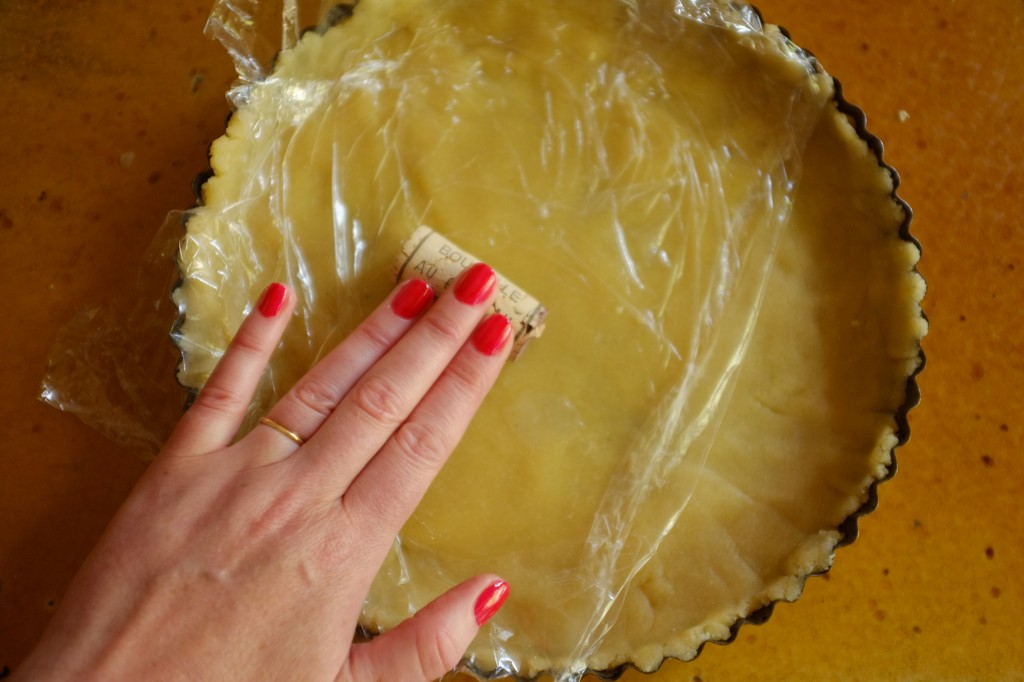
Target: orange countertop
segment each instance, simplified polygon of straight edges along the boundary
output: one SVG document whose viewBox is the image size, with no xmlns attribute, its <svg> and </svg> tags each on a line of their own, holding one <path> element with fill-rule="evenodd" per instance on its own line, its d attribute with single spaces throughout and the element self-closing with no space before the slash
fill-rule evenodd
<svg viewBox="0 0 1024 682">
<path fill-rule="evenodd" d="M 929 365 L 920 379 L 924 403 L 911 413 L 912 440 L 897 452 L 899 473 L 879 489 L 880 508 L 862 520 L 860 540 L 838 552 L 834 569 L 824 578 L 812 578 L 798 603 L 779 605 L 766 626 L 745 626 L 730 646 L 709 645 L 693 663 L 669 662 L 654 676 L 627 673 L 623 679 L 684 682 L 736 680 L 1024 680 L 1024 512 L 1017 499 L 1024 491 L 1024 424 L 1019 387 L 1024 384 L 1024 346 L 1018 329 L 1024 297 L 1024 229 L 1019 228 L 1024 177 L 1024 8 L 1020 0 L 865 0 L 861 2 L 764 0 L 758 4 L 767 20 L 784 26 L 844 84 L 847 98 L 867 111 L 870 129 L 886 143 L 886 158 L 904 178 L 900 193 L 916 211 L 912 231 L 925 247 L 920 269 L 930 285 L 924 306 L 932 327 L 924 343 Z M 146 3 L 112 0 L 102 3 L 28 2 L 0 2 L 0 286 L 0 376 L 6 389 L 0 393 L 0 671 L 17 669 L 82 560 L 145 465 L 71 416 L 36 401 L 52 341 L 78 308 L 107 303 L 132 283 L 137 265 L 168 211 L 189 207 L 191 178 L 206 165 L 206 146 L 222 132 L 233 68 L 222 48 L 201 34 L 210 2 Z"/>
</svg>

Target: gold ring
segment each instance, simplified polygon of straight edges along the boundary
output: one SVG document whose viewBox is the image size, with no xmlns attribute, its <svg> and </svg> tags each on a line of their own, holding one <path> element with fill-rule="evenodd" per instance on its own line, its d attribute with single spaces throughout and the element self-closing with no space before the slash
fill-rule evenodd
<svg viewBox="0 0 1024 682">
<path fill-rule="evenodd" d="M 267 426 L 277 431 L 290 439 L 300 446 L 304 444 L 304 439 L 296 433 L 288 429 L 282 425 L 274 421 L 268 417 L 263 417 L 259 419 L 259 423 Z"/>
</svg>

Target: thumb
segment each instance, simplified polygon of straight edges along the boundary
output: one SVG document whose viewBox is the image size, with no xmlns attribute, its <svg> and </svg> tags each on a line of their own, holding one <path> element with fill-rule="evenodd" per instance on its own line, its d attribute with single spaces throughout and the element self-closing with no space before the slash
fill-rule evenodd
<svg viewBox="0 0 1024 682">
<path fill-rule="evenodd" d="M 482 575 L 463 582 L 436 599 L 391 631 L 371 641 L 353 646 L 346 667 L 338 678 L 339 682 L 377 682 L 381 680 L 407 682 L 414 682 L 434 680 L 455 668 L 482 625 L 498 611 L 509 595 L 509 585 L 495 575 Z"/>
</svg>

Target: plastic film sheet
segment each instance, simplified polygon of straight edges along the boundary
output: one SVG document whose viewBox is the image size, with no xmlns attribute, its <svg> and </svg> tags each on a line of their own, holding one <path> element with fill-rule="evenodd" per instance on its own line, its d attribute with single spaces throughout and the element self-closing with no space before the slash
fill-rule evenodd
<svg viewBox="0 0 1024 682">
<path fill-rule="evenodd" d="M 481 675 L 549 673 L 566 680 L 629 662 L 648 668 L 692 645 L 678 633 L 702 627 L 700 622 L 659 623 L 657 599 L 633 589 L 678 523 L 699 493 L 755 324 L 801 172 L 800 155 L 827 99 L 814 64 L 745 4 L 695 0 L 609 0 L 582 2 L 364 0 L 356 6 L 283 4 L 218 1 L 207 27 L 235 59 L 240 79 L 229 96 L 238 108 L 212 152 L 213 176 L 203 188 L 203 205 L 169 221 L 158 244 L 186 222 L 176 258 L 182 279 L 173 296 L 180 315 L 172 335 L 183 357 L 177 377 L 189 390 L 199 389 L 262 289 L 273 280 L 289 281 L 299 294 L 298 311 L 252 405 L 250 425 L 316 361 L 361 320 L 392 287 L 388 266 L 412 231 L 427 224 L 524 285 L 548 306 L 547 331 L 503 375 L 454 457 L 394 545 L 366 603 L 364 622 L 370 632 L 388 628 L 454 583 L 477 572 L 493 569 L 514 585 L 516 594 L 471 647 L 465 666 Z M 141 366 L 113 372 L 100 351 L 138 342 L 126 330 L 98 332 L 91 318 L 69 327 L 55 351 L 43 398 L 126 440 L 154 445 L 170 426 L 165 410 L 152 414 L 136 387 L 174 380 Z M 167 328 L 174 315 L 145 290 L 133 320 Z M 143 269 L 166 272 L 168 249 L 160 246 Z"/>
</svg>

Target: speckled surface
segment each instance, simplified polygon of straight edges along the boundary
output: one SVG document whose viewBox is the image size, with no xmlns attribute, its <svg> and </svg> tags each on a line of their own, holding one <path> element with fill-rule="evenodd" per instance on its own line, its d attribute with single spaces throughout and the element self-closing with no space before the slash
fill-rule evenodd
<svg viewBox="0 0 1024 682">
<path fill-rule="evenodd" d="M 926 247 L 920 268 L 930 284 L 925 308 L 933 327 L 925 342 L 929 365 L 920 379 L 924 403 L 911 414 L 912 442 L 898 452 L 899 474 L 880 489 L 880 508 L 861 522 L 861 538 L 840 553 L 828 577 L 812 579 L 797 604 L 779 606 L 766 626 L 743 628 L 735 644 L 709 647 L 692 663 L 669 662 L 655 675 L 626 674 L 626 680 L 1024 680 L 1024 542 L 1024 512 L 1016 500 L 1024 488 L 1023 422 L 1024 345 L 1018 332 L 1024 272 L 1024 231 L 1018 227 L 1024 176 L 1024 5 L 1018 0 L 833 1 L 764 0 L 758 4 L 769 21 L 781 24 L 843 82 L 848 99 L 867 111 L 870 129 L 886 142 L 886 159 L 904 176 L 901 194 L 915 209 L 914 233 Z M 134 268 L 168 211 L 189 206 L 191 177 L 205 166 L 206 145 L 222 131 L 231 66 L 220 46 L 202 37 L 208 1 L 142 4 L 120 0 L 98 3 L 0 2 L 0 263 L 0 373 L 6 389 L 0 393 L 0 670 L 15 670 L 42 629 L 73 573 L 145 465 L 72 417 L 36 401 L 51 340 L 78 308 L 108 301 L 132 282 Z"/>
</svg>

